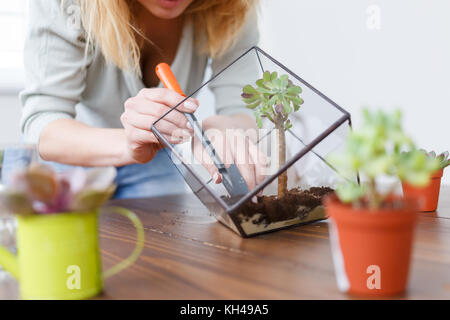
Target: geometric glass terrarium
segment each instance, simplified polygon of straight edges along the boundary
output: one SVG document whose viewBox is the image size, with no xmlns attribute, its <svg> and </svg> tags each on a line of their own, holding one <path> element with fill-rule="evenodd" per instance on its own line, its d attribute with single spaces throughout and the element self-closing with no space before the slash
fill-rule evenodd
<svg viewBox="0 0 450 320">
<path fill-rule="evenodd" d="M 194 138 L 187 139 L 183 143 L 171 144 L 160 132 L 159 128 L 163 120 L 170 112 L 174 112 L 184 101 L 175 106 L 152 126 L 152 130 L 160 141 L 189 186 L 200 200 L 218 220 L 242 236 L 248 237 L 297 225 L 315 222 L 326 218 L 321 199 L 328 193 L 332 191 L 343 178 L 326 160 L 329 154 L 341 150 L 351 127 L 351 119 L 350 114 L 258 47 L 253 47 L 227 66 L 194 92 L 190 93 L 186 98 L 202 96 L 202 91 L 223 86 L 227 74 L 231 74 L 242 83 L 227 87 L 226 103 L 233 107 L 247 107 L 242 96 L 244 87 L 249 84 L 256 86 L 256 81 L 262 78 L 267 71 L 289 80 L 289 86 L 297 86 L 301 88 L 300 96 L 304 103 L 295 108 L 288 116 L 291 124 L 285 132 L 285 159 L 280 158 L 280 149 L 279 136 L 274 123 L 264 116 L 253 142 L 266 160 L 264 180 L 253 189 L 243 193 L 231 195 L 224 183 L 215 183 L 197 155 L 193 150 Z M 287 192 L 282 195 L 278 194 L 279 177 L 287 173 Z M 238 161 L 240 155 L 235 155 L 234 160 Z M 247 108 L 251 115 L 252 110 Z"/>
</svg>

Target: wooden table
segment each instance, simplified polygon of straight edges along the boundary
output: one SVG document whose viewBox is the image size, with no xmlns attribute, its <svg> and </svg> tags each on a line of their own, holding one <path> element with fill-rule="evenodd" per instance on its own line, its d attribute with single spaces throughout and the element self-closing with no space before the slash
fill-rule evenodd
<svg viewBox="0 0 450 320">
<path fill-rule="evenodd" d="M 337 290 L 331 256 L 327 221 L 311 225 L 293 228 L 248 239 L 243 239 L 213 219 L 195 197 L 187 195 L 180 197 L 169 197 L 148 199 L 116 201 L 112 203 L 132 209 L 139 215 L 145 227 L 145 249 L 135 265 L 105 281 L 105 293 L 99 298 L 110 299 L 344 299 L 349 298 Z M 409 290 L 403 298 L 418 299 L 450 299 L 450 187 L 441 189 L 441 198 L 438 212 L 420 215 L 415 241 Z M 108 215 L 101 220 L 101 239 L 104 267 L 110 266 L 129 254 L 135 243 L 135 233 L 130 223 L 119 217 Z M 13 299 L 17 297 L 17 283 L 13 280 L 4 280 L 0 285 L 0 299 Z"/>
</svg>

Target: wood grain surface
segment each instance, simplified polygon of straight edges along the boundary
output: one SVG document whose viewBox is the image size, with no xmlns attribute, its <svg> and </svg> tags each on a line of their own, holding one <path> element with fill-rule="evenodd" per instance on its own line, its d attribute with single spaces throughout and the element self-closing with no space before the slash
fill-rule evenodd
<svg viewBox="0 0 450 320">
<path fill-rule="evenodd" d="M 105 281 L 105 290 L 99 299 L 345 299 L 352 298 L 337 291 L 331 255 L 327 221 L 305 226 L 297 227 L 248 239 L 241 238 L 209 216 L 207 211 L 193 195 L 147 199 L 112 201 L 113 205 L 120 205 L 135 211 L 143 222 L 145 229 L 145 247 L 141 256 L 134 265 Z M 437 212 L 420 214 L 415 239 L 411 273 L 408 292 L 401 299 L 450 299 L 450 188 L 446 187 L 441 190 L 440 204 Z M 102 218 L 100 228 L 101 250 L 105 269 L 129 255 L 135 243 L 135 232 L 129 221 L 113 215 L 106 215 Z M 17 281 L 3 276 L 0 281 L 0 299 L 15 299 L 19 297 Z"/>
</svg>

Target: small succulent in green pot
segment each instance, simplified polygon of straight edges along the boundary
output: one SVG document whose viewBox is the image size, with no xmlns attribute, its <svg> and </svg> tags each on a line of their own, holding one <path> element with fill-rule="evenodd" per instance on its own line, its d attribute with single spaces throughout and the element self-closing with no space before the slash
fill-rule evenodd
<svg viewBox="0 0 450 320">
<path fill-rule="evenodd" d="M 393 194 L 389 190 L 382 192 L 378 186 L 377 179 L 385 176 L 398 177 L 403 181 L 415 186 L 423 186 L 427 184 L 432 173 L 440 167 L 440 161 L 436 158 L 431 158 L 416 148 L 411 138 L 403 131 L 401 122 L 402 118 L 401 112 L 385 113 L 381 111 L 371 111 L 363 109 L 363 123 L 360 129 L 351 132 L 346 145 L 346 150 L 342 153 L 331 156 L 329 160 L 346 178 L 359 174 L 362 179 L 363 183 L 359 184 L 355 182 L 347 181 L 338 186 L 336 193 L 340 200 L 345 203 L 352 203 L 359 206 L 366 206 L 372 209 L 377 209 L 384 205 L 386 198 Z"/>
<path fill-rule="evenodd" d="M 253 110 L 258 127 L 262 129 L 263 123 L 263 119 L 267 119 L 273 123 L 277 132 L 278 148 L 278 164 L 281 168 L 286 162 L 286 143 L 285 132 L 293 127 L 288 115 L 298 111 L 304 102 L 300 95 L 302 92 L 302 88 L 294 84 L 286 74 L 280 75 L 276 72 L 265 71 L 261 79 L 256 80 L 256 86 L 246 85 L 243 89 L 242 98 L 247 107 Z M 287 172 L 283 172 L 278 178 L 278 197 L 282 197 L 287 192 Z"/>
</svg>

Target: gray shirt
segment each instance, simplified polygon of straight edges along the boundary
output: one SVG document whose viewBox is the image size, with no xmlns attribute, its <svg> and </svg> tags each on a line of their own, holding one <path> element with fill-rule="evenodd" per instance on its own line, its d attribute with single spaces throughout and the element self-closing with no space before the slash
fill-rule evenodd
<svg viewBox="0 0 450 320">
<path fill-rule="evenodd" d="M 20 98 L 23 108 L 21 126 L 25 142 L 30 143 L 37 143 L 42 130 L 49 123 L 58 119 L 75 119 L 90 126 L 100 128 L 121 128 L 120 116 L 124 110 L 123 104 L 128 98 L 136 95 L 144 86 L 142 79 L 134 74 L 122 70 L 111 64 L 106 63 L 100 51 L 94 48 L 85 55 L 86 44 L 83 28 L 76 28 L 69 10 L 74 1 L 67 1 L 65 7 L 61 8 L 61 0 L 31 0 L 29 4 L 29 23 L 24 52 L 26 79 L 25 90 L 21 92 Z M 191 23 L 186 23 L 176 55 L 171 67 L 181 86 L 188 95 L 201 85 L 208 62 L 208 57 L 197 52 L 194 45 L 194 32 Z M 243 63 L 236 72 L 226 72 L 209 85 L 215 97 L 215 105 L 217 113 L 227 115 L 245 112 L 245 108 L 239 99 L 239 95 L 229 93 L 239 91 L 250 79 L 242 75 L 254 75 L 258 73 L 258 66 L 254 63 Z M 252 13 L 240 33 L 236 44 L 219 58 L 210 60 L 213 76 L 225 67 L 246 50 L 257 44 L 259 37 L 256 20 L 256 13 Z"/>
</svg>

